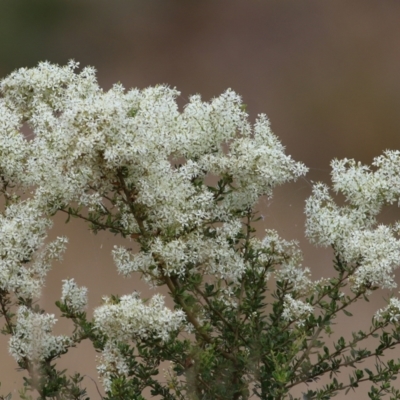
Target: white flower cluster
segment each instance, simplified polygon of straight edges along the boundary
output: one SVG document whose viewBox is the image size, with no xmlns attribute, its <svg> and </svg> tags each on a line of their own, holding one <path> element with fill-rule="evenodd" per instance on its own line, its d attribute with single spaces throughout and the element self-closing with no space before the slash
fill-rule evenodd
<svg viewBox="0 0 400 400">
<path fill-rule="evenodd" d="M 400 200 L 400 153 L 388 151 L 382 156 L 377 158 L 373 161 L 374 172 L 370 168 L 346 159 L 341 161 L 336 160 L 332 162 L 332 178 L 334 191 L 343 193 L 347 203 L 342 207 L 337 206 L 329 193 L 328 187 L 322 183 L 314 185 L 313 194 L 306 204 L 307 225 L 306 230 L 307 235 L 313 243 L 325 246 L 331 245 L 344 261 L 355 265 L 355 271 L 350 280 L 354 291 L 358 291 L 361 287 L 378 286 L 385 288 L 392 288 L 396 286 L 393 275 L 393 270 L 400 265 L 400 242 L 396 235 L 396 226 L 377 225 L 376 218 L 383 205 L 392 203 Z"/>
<path fill-rule="evenodd" d="M 209 233 L 213 233 L 213 237 L 207 237 L 196 231 L 178 239 L 172 240 L 165 242 L 159 237 L 154 238 L 151 242 L 150 251 L 147 253 L 142 252 L 133 254 L 123 247 L 115 247 L 113 251 L 113 255 L 115 263 L 119 272 L 125 275 L 129 275 L 133 272 L 138 271 L 145 273 L 150 273 L 157 274 L 157 270 L 153 268 L 157 263 L 157 258 L 163 260 L 164 264 L 164 274 L 168 275 L 173 274 L 184 275 L 188 270 L 187 265 L 191 264 L 193 270 L 204 273 L 235 280 L 241 276 L 245 269 L 245 264 L 239 253 L 229 244 L 229 240 L 237 235 L 241 228 L 241 221 L 237 219 L 229 223 L 225 223 L 220 227 L 210 229 Z"/>
<path fill-rule="evenodd" d="M 29 147 L 28 143 L 20 133 L 19 131 L 21 124 L 22 116 L 15 112 L 14 107 L 6 105 L 4 100 L 0 98 L 0 169 L 5 181 L 9 181 L 15 184 L 25 183 L 29 175 L 26 174 L 25 167 L 26 162 L 29 155 Z"/>
<path fill-rule="evenodd" d="M 282 314 L 283 319 L 289 322 L 295 321 L 298 326 L 304 325 L 306 319 L 314 310 L 313 306 L 309 304 L 302 302 L 304 301 L 294 299 L 290 294 L 286 294 L 284 300 L 284 308 Z"/>
<path fill-rule="evenodd" d="M 171 332 L 179 330 L 185 322 L 185 314 L 182 310 L 170 311 L 164 304 L 164 297 L 159 294 L 154 295 L 146 305 L 139 297 L 138 292 L 131 295 L 124 295 L 117 304 L 113 304 L 110 298 L 105 298 L 105 304 L 95 309 L 94 314 L 95 324 L 96 328 L 113 340 L 126 342 L 137 338 L 144 339 L 150 336 L 156 338 L 167 340 Z"/>
<path fill-rule="evenodd" d="M 275 278 L 282 281 L 286 281 L 292 286 L 292 290 L 299 295 L 306 295 L 314 288 L 316 283 L 311 280 L 311 274 L 309 268 L 302 268 L 303 256 L 297 241 L 288 241 L 281 238 L 276 230 L 265 229 L 266 234 L 263 240 L 254 237 L 250 241 L 251 250 L 257 255 L 257 261 L 256 265 L 263 269 L 267 268 L 267 274 L 266 278 L 268 281 L 272 271 L 274 271 Z"/>
<path fill-rule="evenodd" d="M 113 375 L 127 376 L 129 369 L 128 365 L 126 360 L 121 353 L 116 343 L 108 340 L 101 354 L 101 356 L 97 357 L 97 371 L 105 391 L 110 391 L 112 382 L 111 377 Z"/>
<path fill-rule="evenodd" d="M 126 375 L 128 372 L 128 365 L 121 353 L 118 347 L 118 343 L 129 343 L 133 340 L 152 338 L 164 340 L 168 340 L 171 333 L 179 330 L 183 327 L 188 331 L 192 330 L 192 325 L 186 322 L 186 318 L 185 314 L 182 310 L 170 311 L 164 304 L 164 297 L 159 294 L 154 295 L 146 305 L 139 297 L 137 292 L 132 294 L 123 296 L 116 304 L 109 298 L 104 298 L 106 304 L 94 310 L 94 315 L 95 327 L 108 337 L 105 347 L 97 361 L 97 369 L 101 380 L 106 390 L 110 390 L 111 378 L 112 374 Z"/>
<path fill-rule="evenodd" d="M 44 241 L 47 235 L 47 230 L 51 225 L 51 221 L 45 217 L 33 201 L 24 201 L 19 203 L 8 205 L 4 215 L 0 215 L 0 289 L 15 293 L 24 298 L 31 298 L 39 296 L 52 260 L 60 260 L 68 239 L 62 237 L 45 246 Z"/>
<path fill-rule="evenodd" d="M 230 90 L 208 103 L 202 102 L 200 96 L 192 96 L 188 105 L 180 113 L 176 101 L 179 92 L 164 86 L 158 86 L 140 91 L 135 89 L 125 92 L 121 85 L 116 85 L 106 93 L 97 85 L 94 68 L 86 68 L 76 74 L 77 63 L 70 62 L 65 68 L 43 62 L 36 68 L 18 70 L 3 80 L 0 85 L 1 94 L 0 105 L 11 116 L 3 121 L 5 139 L 10 166 L 16 165 L 11 172 L 25 184 L 36 186 L 35 195 L 43 209 L 51 213 L 73 201 L 90 208 L 102 207 L 102 196 L 117 188 L 116 206 L 119 210 L 123 227 L 131 234 L 141 233 L 138 223 L 126 201 L 132 201 L 146 211 L 143 229 L 166 232 L 171 238 L 187 230 L 193 233 L 181 239 L 163 241 L 153 240 L 151 253 L 166 257 L 167 273 L 183 273 L 188 253 L 197 257 L 196 263 L 207 263 L 206 271 L 228 277 L 239 277 L 244 268 L 239 259 L 225 242 L 225 233 L 217 232 L 217 241 L 208 257 L 203 254 L 213 241 L 206 241 L 202 233 L 195 230 L 212 221 L 223 222 L 236 227 L 240 222 L 240 217 L 233 215 L 232 211 L 252 207 L 263 194 L 271 195 L 273 187 L 305 174 L 307 168 L 284 154 L 284 148 L 271 131 L 267 118 L 262 114 L 252 129 L 243 110 L 240 96 Z M 205 180 L 206 175 L 230 176 L 234 190 L 227 190 L 218 202 L 207 186 L 192 184 L 197 179 Z M 128 267 L 116 259 L 124 273 L 146 268 L 151 259 L 148 255 L 141 255 Z M 26 121 L 34 133 L 34 140 L 25 143 L 18 131 L 21 121 Z M 129 196 L 116 182 L 120 182 L 122 170 Z M 171 160 L 184 158 L 183 165 L 176 166 Z"/>
<path fill-rule="evenodd" d="M 389 303 L 386 307 L 381 309 L 376 312 L 374 318 L 379 321 L 381 320 L 398 323 L 400 320 L 400 299 L 393 297 L 389 299 Z"/>
<path fill-rule="evenodd" d="M 160 272 L 154 265 L 162 266 L 164 275 L 183 275 L 191 271 L 206 273 L 237 280 L 246 269 L 243 259 L 232 244 L 234 238 L 240 232 L 242 215 L 236 211 L 253 207 L 261 195 L 271 195 L 274 187 L 304 174 L 307 169 L 284 154 L 284 148 L 271 131 L 267 118 L 261 114 L 253 128 L 249 123 L 239 95 L 230 90 L 209 102 L 203 102 L 199 96 L 193 96 L 181 113 L 175 101 L 180 92 L 165 86 L 126 91 L 118 84 L 106 93 L 97 85 L 94 68 L 86 68 L 75 74 L 78 64 L 71 62 L 63 67 L 42 62 L 37 68 L 18 70 L 0 82 L 0 172 L 4 180 L 31 194 L 31 200 L 8 206 L 0 222 L 0 284 L 2 288 L 28 297 L 39 296 L 51 259 L 59 259 L 67 241 L 62 238 L 44 248 L 43 243 L 50 224 L 48 217 L 74 202 L 93 211 L 105 211 L 104 199 L 110 192 L 115 194 L 113 205 L 125 235 L 144 235 L 146 251 L 133 256 L 125 249 L 115 249 L 114 256 L 119 271 L 125 274 L 141 270 L 149 281 Z M 118 305 L 108 301 L 95 311 L 96 326 L 113 341 L 145 338 L 149 335 L 166 340 L 171 332 L 187 325 L 183 311 L 171 311 L 166 308 L 162 296 L 156 295 L 146 305 L 135 295 L 122 297 Z M 21 306 L 18 315 L 18 329 L 10 344 L 17 359 L 25 356 L 42 360 L 59 346 L 67 345 L 67 339 L 49 336 L 54 317 L 36 314 Z M 86 290 L 69 279 L 63 283 L 62 300 L 77 312 L 86 306 Z M 223 177 L 227 180 L 218 195 L 207 187 L 204 180 L 212 175 Z M 23 123 L 32 131 L 32 140 L 26 140 L 21 130 Z M 38 333 L 27 334 L 28 326 L 41 326 L 41 337 Z M 37 350 L 22 350 L 28 345 Z"/>
<path fill-rule="evenodd" d="M 72 311 L 78 313 L 84 311 L 87 305 L 87 287 L 78 287 L 73 278 L 68 280 L 63 280 L 61 301 L 67 305 Z"/>
<path fill-rule="evenodd" d="M 45 360 L 51 357 L 56 356 L 66 351 L 73 343 L 71 339 L 67 336 L 53 336 L 51 333 L 57 320 L 52 314 L 42 314 L 36 313 L 25 306 L 21 306 L 18 310 L 17 318 L 17 322 L 14 333 L 9 342 L 9 348 L 11 355 L 15 358 L 17 362 L 21 361 L 25 358 L 32 362 L 37 363 Z"/>
</svg>

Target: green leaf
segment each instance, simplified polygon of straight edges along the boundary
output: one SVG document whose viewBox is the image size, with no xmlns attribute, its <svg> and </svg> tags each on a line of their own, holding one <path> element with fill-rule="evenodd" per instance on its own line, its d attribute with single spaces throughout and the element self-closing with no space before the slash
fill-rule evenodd
<svg viewBox="0 0 400 400">
<path fill-rule="evenodd" d="M 344 309 L 342 310 L 345 315 L 349 317 L 353 316 L 353 314 Z"/>
</svg>

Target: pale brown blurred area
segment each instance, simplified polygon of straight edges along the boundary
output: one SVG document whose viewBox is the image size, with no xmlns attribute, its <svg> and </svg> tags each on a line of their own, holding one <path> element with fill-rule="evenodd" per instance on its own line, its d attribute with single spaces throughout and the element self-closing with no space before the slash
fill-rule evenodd
<svg viewBox="0 0 400 400">
<path fill-rule="evenodd" d="M 64 64 L 71 58 L 97 68 L 99 83 L 106 89 L 119 80 L 127 89 L 165 83 L 181 90 L 180 105 L 184 105 L 191 94 L 200 93 L 206 101 L 230 87 L 241 94 L 252 119 L 259 113 L 266 113 L 270 118 L 273 130 L 296 161 L 302 161 L 311 169 L 306 179 L 278 188 L 272 200 L 261 199 L 260 212 L 264 219 L 259 223 L 261 237 L 263 228 L 276 228 L 285 239 L 298 239 L 304 249 L 304 264 L 310 267 L 315 278 L 333 275 L 330 250 L 313 248 L 304 238 L 304 202 L 311 192 L 310 181 L 329 181 L 329 163 L 332 158 L 354 158 L 368 164 L 386 149 L 400 149 L 400 1 L 338 0 L 334 1 L 308 0 L 139 0 L 114 1 L 98 0 L 0 0 L 0 76 L 4 76 L 16 68 L 34 66 L 42 60 Z M 90 309 L 99 304 L 102 295 L 130 293 L 137 288 L 145 297 L 152 294 L 136 276 L 126 280 L 117 274 L 110 253 L 113 246 L 124 241 L 108 234 L 92 235 L 81 221 L 75 220 L 64 226 L 65 215 L 59 215 L 50 237 L 65 234 L 71 239 L 63 264 L 55 264 L 49 275 L 42 302 L 49 312 L 57 312 L 53 302 L 60 297 L 62 279 L 74 277 L 78 283 L 89 287 Z M 374 295 L 370 303 L 355 305 L 353 318 L 340 319 L 340 334 L 348 337 L 351 331 L 367 327 L 373 312 L 383 305 L 381 292 Z M 0 395 L 19 388 L 22 381 L 21 374 L 15 371 L 16 362 L 8 355 L 6 341 L 3 336 L 0 340 Z M 73 372 L 77 370 L 96 379 L 95 356 L 88 343 L 71 352 L 62 364 Z M 394 206 L 382 215 L 382 221 L 394 221 L 400 213 Z M 85 379 L 91 399 L 100 399 L 92 380 Z M 68 322 L 61 321 L 55 330 L 59 333 L 72 328 Z M 347 397 L 358 399 L 366 398 L 366 391 L 357 394 L 350 392 Z M 347 383 L 348 375 L 346 371 L 340 375 Z"/>
</svg>

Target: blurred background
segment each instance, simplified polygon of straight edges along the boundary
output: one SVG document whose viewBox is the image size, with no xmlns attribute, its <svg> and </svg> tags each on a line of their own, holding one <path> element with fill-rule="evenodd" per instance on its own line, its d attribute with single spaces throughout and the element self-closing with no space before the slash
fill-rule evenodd
<svg viewBox="0 0 400 400">
<path fill-rule="evenodd" d="M 114 0 L 0 0 L 0 78 L 17 68 L 35 66 L 41 61 L 65 64 L 71 59 L 96 67 L 100 85 L 106 90 L 119 81 L 127 88 L 136 87 L 141 88 L 162 83 L 178 88 L 182 92 L 178 102 L 184 106 L 190 94 L 200 93 L 205 101 L 230 88 L 240 93 L 252 120 L 260 113 L 266 113 L 271 120 L 272 128 L 294 159 L 305 163 L 311 169 L 306 179 L 278 188 L 273 199 L 262 199 L 259 207 L 264 220 L 260 224 L 260 237 L 264 228 L 276 228 L 285 239 L 299 239 L 304 251 L 304 265 L 310 266 L 314 278 L 333 274 L 330 250 L 312 248 L 304 238 L 304 201 L 311 193 L 311 181 L 329 181 L 330 161 L 334 158 L 353 158 L 368 164 L 385 149 L 400 149 L 400 2 L 395 0 L 339 0 L 328 2 L 317 0 Z M 65 234 L 70 238 L 70 244 L 63 263 L 54 267 L 50 274 L 42 302 L 48 312 L 57 312 L 53 302 L 60 297 L 62 279 L 74 277 L 78 283 L 89 288 L 90 308 L 99 305 L 102 295 L 113 293 L 125 294 L 137 289 L 144 295 L 154 295 L 137 278 L 123 279 L 116 274 L 110 254 L 111 248 L 122 241 L 107 234 L 91 235 L 84 223 L 74 220 L 64 227 L 64 216 L 57 216 L 50 237 Z M 71 351 L 63 365 L 88 375 L 85 382 L 92 399 L 101 398 L 91 378 L 96 380 L 95 353 L 85 343 L 81 348 Z M 0 394 L 14 393 L 14 398 L 20 398 L 15 390 L 21 386 L 22 374 L 15 371 L 16 364 L 7 351 L 6 338 L 0 339 Z M 368 326 L 372 313 L 383 304 L 381 291 L 366 305 L 358 305 L 354 318 L 339 320 L 340 334 L 349 335 L 351 331 Z M 385 209 L 380 219 L 384 222 L 394 221 L 399 215 L 398 208 Z M 60 333 L 71 328 L 69 324 L 60 321 L 55 333 Z M 366 398 L 366 393 L 361 393 L 350 398 Z M 347 381 L 347 372 L 341 375 Z"/>
</svg>

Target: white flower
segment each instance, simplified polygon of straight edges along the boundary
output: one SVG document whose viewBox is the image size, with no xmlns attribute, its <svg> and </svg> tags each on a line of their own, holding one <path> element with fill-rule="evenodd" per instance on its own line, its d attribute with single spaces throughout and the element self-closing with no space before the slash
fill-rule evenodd
<svg viewBox="0 0 400 400">
<path fill-rule="evenodd" d="M 155 262 L 151 254 L 141 252 L 132 254 L 132 252 L 121 246 L 114 246 L 112 253 L 113 258 L 118 271 L 120 273 L 128 277 L 131 273 L 139 271 L 143 272 L 147 271 L 150 266 Z"/>
<path fill-rule="evenodd" d="M 351 280 L 352 284 L 353 290 L 357 290 L 360 286 L 368 284 L 391 289 L 397 286 L 394 280 L 394 271 L 400 264 L 400 241 L 394 237 L 391 228 L 380 224 L 375 230 L 355 231 L 350 237 L 343 253 L 345 258 L 350 262 L 358 260 L 359 264 Z"/>
<path fill-rule="evenodd" d="M 334 245 L 337 251 L 341 251 L 345 246 L 348 238 L 354 230 L 369 228 L 375 223 L 375 218 L 361 209 L 348 206 L 340 207 L 335 204 L 332 198 L 329 194 L 329 190 L 327 186 L 321 183 L 316 183 L 313 188 L 313 194 L 306 202 L 305 212 L 307 217 L 306 226 L 306 234 L 312 243 L 324 246 Z"/>
<path fill-rule="evenodd" d="M 381 225 L 377 226 L 377 215 L 385 204 L 392 204 L 395 200 L 399 201 L 400 192 L 399 177 L 400 169 L 397 165 L 400 161 L 399 153 L 387 151 L 384 156 L 376 158 L 373 164 L 375 171 L 353 160 L 333 160 L 332 165 L 332 174 L 333 188 L 345 195 L 346 204 L 340 207 L 335 204 L 326 185 L 316 184 L 313 189 L 313 194 L 306 204 L 307 225 L 306 233 L 312 242 L 323 246 L 331 245 L 343 261 L 353 266 L 354 271 L 349 278 L 352 290 L 356 292 L 363 287 L 376 286 L 384 288 L 395 288 L 394 271 L 400 264 L 400 241 L 394 236 L 398 229 L 398 225 L 390 226 Z"/>
<path fill-rule="evenodd" d="M 95 327 L 107 335 L 110 340 L 121 341 L 129 341 L 138 338 L 144 339 L 150 336 L 159 338 L 163 340 L 167 340 L 171 332 L 179 330 L 185 321 L 185 315 L 182 310 L 170 311 L 164 304 L 164 297 L 158 294 L 154 295 L 147 304 L 144 304 L 136 292 L 135 294 L 122 296 L 119 303 L 113 304 L 109 298 L 105 298 L 105 304 L 94 311 Z"/>
<path fill-rule="evenodd" d="M 47 274 L 53 260 L 60 260 L 66 247 L 67 239 L 62 237 L 46 245 L 44 243 L 48 230 L 51 226 L 51 222 L 41 210 L 39 205 L 33 199 L 12 204 L 7 207 L 4 215 L 0 215 L 0 288 L 15 293 L 22 297 L 31 299 L 39 296 Z"/>
<path fill-rule="evenodd" d="M 9 348 L 11 355 L 15 358 L 17 362 L 25 358 L 35 363 L 46 360 L 50 357 L 54 357 L 66 351 L 72 344 L 72 340 L 66 336 L 53 336 L 51 332 L 57 320 L 53 314 L 41 314 L 33 312 L 25 306 L 21 306 L 18 310 L 17 318 L 17 322 L 14 333 L 9 342 Z"/>
<path fill-rule="evenodd" d="M 390 298 L 389 303 L 386 307 L 381 309 L 376 312 L 374 318 L 377 320 L 386 320 L 392 323 L 396 323 L 400 321 L 400 300 L 397 298 L 394 297 Z"/>
<path fill-rule="evenodd" d="M 294 299 L 290 294 L 286 294 L 284 298 L 284 309 L 282 314 L 282 318 L 288 322 L 295 321 L 297 325 L 301 326 L 305 324 L 305 320 L 315 309 L 309 304 L 302 302 L 304 301 Z"/>
<path fill-rule="evenodd" d="M 67 305 L 71 310 L 78 313 L 83 311 L 87 305 L 87 287 L 78 287 L 73 278 L 68 280 L 63 280 L 61 301 Z"/>
<path fill-rule="evenodd" d="M 5 119 L 12 122 L 10 130 L 17 131 L 21 119 L 27 119 L 36 136 L 29 148 L 32 155 L 26 162 L 31 180 L 41 185 L 38 191 L 43 202 L 61 204 L 74 200 L 87 204 L 86 185 L 107 189 L 107 178 L 114 178 L 113 171 L 121 165 L 129 169 L 129 180 L 140 188 L 137 201 L 152 207 L 154 221 L 162 226 L 178 224 L 184 227 L 212 216 L 212 196 L 204 187 L 195 192 L 190 181 L 195 176 L 204 176 L 205 172 L 233 175 L 238 189 L 226 196 L 225 203 L 228 207 L 253 206 L 261 193 L 271 195 L 273 187 L 304 174 L 307 170 L 302 164 L 294 162 L 283 153 L 284 148 L 272 133 L 266 115 L 261 115 L 252 129 L 243 110 L 240 96 L 229 90 L 209 103 L 201 101 L 200 96 L 192 96 L 183 112 L 179 113 L 175 98 L 180 94 L 176 90 L 161 86 L 140 91 L 134 90 L 125 93 L 121 85 L 116 85 L 106 94 L 97 86 L 94 68 L 86 68 L 79 74 L 73 73 L 78 63 L 70 62 L 68 66 L 62 67 L 43 62 L 36 68 L 18 70 L 1 82 L 1 88 L 4 98 L 4 106 L 13 117 Z M 177 170 L 170 167 L 170 156 L 184 156 L 187 163 Z M 231 143 L 228 155 L 223 152 L 223 143 Z M 99 171 L 99 159 L 103 165 Z"/>
<path fill-rule="evenodd" d="M 188 261 L 193 270 L 238 280 L 246 268 L 242 258 L 230 243 L 240 228 L 240 216 L 237 211 L 253 207 L 262 195 L 272 196 L 272 188 L 305 174 L 307 170 L 303 164 L 295 162 L 284 152 L 284 148 L 272 132 L 267 117 L 261 114 L 253 127 L 249 122 L 240 97 L 230 89 L 210 102 L 203 102 L 199 96 L 192 96 L 187 106 L 180 112 L 176 101 L 179 91 L 163 86 L 151 87 L 141 91 L 136 89 L 126 91 L 120 84 L 105 92 L 97 85 L 94 68 L 86 68 L 75 74 L 77 63 L 71 61 L 67 66 L 61 67 L 48 63 L 40 63 L 37 68 L 17 70 L 1 81 L 0 124 L 4 131 L 2 144 L 9 174 L 27 187 L 34 187 L 33 195 L 41 210 L 48 215 L 75 202 L 93 212 L 107 213 L 104 197 L 111 192 L 115 193 L 114 210 L 119 217 L 118 224 L 128 235 L 146 229 L 166 235 L 161 241 L 148 235 L 147 251 L 134 257 L 119 250 L 113 253 L 119 271 L 124 274 L 142 270 L 145 279 L 152 281 L 157 272 L 149 273 L 149 268 L 154 265 L 154 257 L 164 258 L 165 273 L 182 275 L 188 272 Z M 217 175 L 230 180 L 218 196 L 205 183 L 206 177 Z M 26 121 L 33 132 L 33 140 L 27 142 L 19 132 L 21 121 Z M 129 201 L 144 213 L 145 219 L 141 229 Z M 223 228 L 215 228 L 215 238 L 208 237 L 204 231 L 214 223 L 224 223 Z"/>
<path fill-rule="evenodd" d="M 106 391 L 110 391 L 112 382 L 111 377 L 113 375 L 123 375 L 127 376 L 129 369 L 127 360 L 125 360 L 118 348 L 117 343 L 112 341 L 107 341 L 103 350 L 100 357 L 97 358 L 97 370 L 100 379 Z"/>
<path fill-rule="evenodd" d="M 311 274 L 309 268 L 303 268 L 299 265 L 295 265 L 289 263 L 282 265 L 282 267 L 275 272 L 276 278 L 279 280 L 285 280 L 289 282 L 293 286 L 292 290 L 302 295 L 308 294 L 313 289 L 314 285 L 310 278 Z"/>
<path fill-rule="evenodd" d="M 161 259 L 164 269 L 164 273 L 168 275 L 173 274 L 183 275 L 188 272 L 193 271 L 199 271 L 236 280 L 242 275 L 245 270 L 245 265 L 243 259 L 233 246 L 229 244 L 229 240 L 234 238 L 241 229 L 241 221 L 237 219 L 225 223 L 221 226 L 212 230 L 214 237 L 208 237 L 196 231 L 180 238 L 164 242 L 161 238 L 157 237 L 150 242 L 151 246 L 149 252 L 140 252 L 135 254 L 122 247 L 115 247 L 112 253 L 114 258 L 115 263 L 119 272 L 125 275 L 129 275 L 133 272 L 138 271 L 149 274 L 150 267 L 152 276 L 158 276 L 158 270 L 153 268 Z"/>
</svg>

